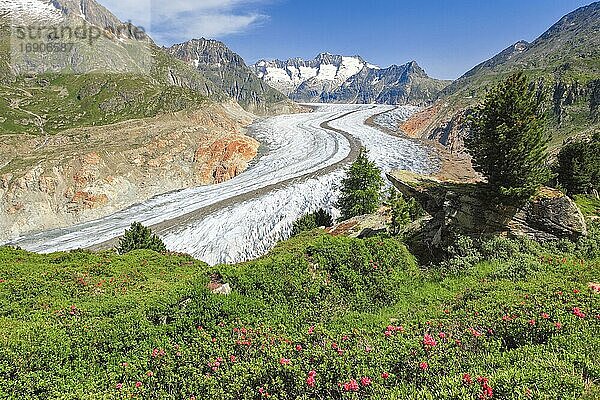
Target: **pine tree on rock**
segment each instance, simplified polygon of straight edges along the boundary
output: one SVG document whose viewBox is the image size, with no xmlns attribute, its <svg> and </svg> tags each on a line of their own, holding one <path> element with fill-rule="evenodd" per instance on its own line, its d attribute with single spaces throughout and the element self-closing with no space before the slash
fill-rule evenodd
<svg viewBox="0 0 600 400">
<path fill-rule="evenodd" d="M 540 105 L 535 92 L 531 89 L 525 76 L 521 73 L 516 73 L 490 90 L 483 103 L 474 113 L 471 118 L 471 128 L 469 136 L 466 140 L 466 146 L 473 159 L 474 168 L 486 177 L 489 185 L 495 192 L 506 198 L 516 200 L 524 200 L 535 194 L 541 185 L 545 184 L 552 176 L 547 163 L 548 157 L 547 150 L 548 138 L 544 131 L 544 124 L 541 114 Z"/>
<path fill-rule="evenodd" d="M 153 250 L 157 252 L 162 253 L 167 251 L 166 247 L 162 240 L 156 235 L 152 233 L 151 229 L 144 226 L 138 222 L 134 222 L 130 227 L 130 229 L 126 230 L 124 236 L 119 239 L 119 243 L 117 250 L 119 254 L 124 254 L 134 250 L 144 249 Z"/>
<path fill-rule="evenodd" d="M 362 148 L 356 161 L 350 167 L 347 172 L 346 176 L 341 183 L 341 193 L 337 205 L 341 212 L 341 219 L 343 220 L 351 218 L 355 216 L 372 213 L 378 208 L 381 197 L 381 191 L 383 184 L 383 179 L 381 175 L 381 171 L 367 156 L 367 150 Z"/>
</svg>

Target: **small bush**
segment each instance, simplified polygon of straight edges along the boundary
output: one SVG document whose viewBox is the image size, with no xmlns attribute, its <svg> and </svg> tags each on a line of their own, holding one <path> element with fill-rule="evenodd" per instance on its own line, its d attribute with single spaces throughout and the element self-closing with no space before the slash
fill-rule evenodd
<svg viewBox="0 0 600 400">
<path fill-rule="evenodd" d="M 448 260 L 441 263 L 441 268 L 444 273 L 456 274 L 465 272 L 471 268 L 482 259 L 481 254 L 473 239 L 467 236 L 458 235 L 453 244 L 448 247 L 447 251 L 449 258 Z"/>
<path fill-rule="evenodd" d="M 331 227 L 333 224 L 333 217 L 326 210 L 320 209 L 313 213 L 307 214 L 296 220 L 293 224 L 292 232 L 292 236 L 296 236 L 302 232 L 309 231 L 321 227 Z"/>
<path fill-rule="evenodd" d="M 542 265 L 537 257 L 525 254 L 515 254 L 503 260 L 491 275 L 495 279 L 506 279 L 515 282 L 529 278 L 542 269 Z"/>
<path fill-rule="evenodd" d="M 420 217 L 424 215 L 424 211 L 418 202 L 413 198 L 406 200 L 400 192 L 394 189 L 391 189 L 388 196 L 387 203 L 389 205 L 391 212 L 391 218 L 388 226 L 388 230 L 390 234 L 395 236 L 401 233 L 405 226 L 416 220 Z"/>
<path fill-rule="evenodd" d="M 124 236 L 120 238 L 117 250 L 119 254 L 124 254 L 134 250 L 139 250 L 143 249 L 152 250 L 161 253 L 163 253 L 167 251 L 166 247 L 162 240 L 149 229 L 138 222 L 134 222 L 128 230 L 126 230 Z"/>
<path fill-rule="evenodd" d="M 592 190 L 600 190 L 600 135 L 596 135 L 591 141 L 587 142 L 583 141 L 570 143 L 564 146 L 559 153 L 557 170 L 558 174 L 558 180 L 561 186 L 565 187 L 569 195 L 591 193 Z"/>
<path fill-rule="evenodd" d="M 518 242 L 514 240 L 504 237 L 497 236 L 483 242 L 481 246 L 481 250 L 482 254 L 485 258 L 490 259 L 506 260 L 518 254 L 521 250 Z"/>
</svg>

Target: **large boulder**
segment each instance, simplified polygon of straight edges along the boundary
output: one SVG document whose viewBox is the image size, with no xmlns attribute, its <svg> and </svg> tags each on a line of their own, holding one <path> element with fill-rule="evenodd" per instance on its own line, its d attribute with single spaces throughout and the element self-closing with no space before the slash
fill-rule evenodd
<svg viewBox="0 0 600 400">
<path fill-rule="evenodd" d="M 427 235 L 433 244 L 441 244 L 449 231 L 469 235 L 504 234 L 515 236 L 525 236 L 538 241 L 548 241 L 566 238 L 574 240 L 587 234 L 585 219 L 573 200 L 558 190 L 546 187 L 542 188 L 536 196 L 521 206 L 507 205 L 499 205 L 491 199 L 491 195 L 481 183 L 467 183 L 445 182 L 426 176 L 416 174 L 406 171 L 395 171 L 386 175 L 391 183 L 405 196 L 415 198 L 432 217 L 427 226 Z"/>
<path fill-rule="evenodd" d="M 325 230 L 333 236 L 345 236 L 357 238 L 365 238 L 386 232 L 388 223 L 390 219 L 389 209 L 385 207 L 380 207 L 375 213 L 357 216 L 341 222 Z"/>
</svg>

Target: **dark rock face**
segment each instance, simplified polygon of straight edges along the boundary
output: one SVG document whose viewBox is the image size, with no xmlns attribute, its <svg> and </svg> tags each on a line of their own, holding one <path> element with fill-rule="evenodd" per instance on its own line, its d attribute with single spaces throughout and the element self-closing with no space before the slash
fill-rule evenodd
<svg viewBox="0 0 600 400">
<path fill-rule="evenodd" d="M 185 43 L 177 44 L 165 50 L 171 55 L 195 67 L 218 88 L 237 101 L 245 108 L 251 111 L 258 112 L 267 108 L 270 104 L 286 100 L 286 96 L 271 87 L 256 76 L 239 55 L 233 52 L 222 43 L 214 40 L 200 39 L 195 39 Z"/>
<path fill-rule="evenodd" d="M 321 97 L 322 101 L 326 102 L 394 104 L 401 104 L 424 105 L 430 103 L 444 86 L 444 82 L 429 78 L 423 69 L 414 61 L 401 66 L 394 65 L 388 68 L 382 69 L 365 68 L 347 80 L 337 89 Z"/>
<path fill-rule="evenodd" d="M 442 182 L 423 176 L 403 171 L 396 171 L 388 174 L 388 178 L 396 188 L 406 196 L 415 198 L 432 217 L 426 228 L 430 240 L 433 245 L 440 244 L 450 232 L 469 235 L 504 234 L 515 236 L 525 236 L 537 241 L 548 241 L 566 238 L 574 240 L 581 236 L 587 235 L 587 228 L 583 215 L 571 199 L 556 189 L 542 188 L 537 196 L 521 207 L 511 206 L 496 206 L 485 198 L 485 191 L 480 185 Z"/>
<path fill-rule="evenodd" d="M 592 81 L 589 85 L 590 89 L 590 114 L 592 119 L 595 123 L 600 122 L 600 79 Z"/>
<path fill-rule="evenodd" d="M 452 116 L 449 120 L 442 123 L 432 130 L 427 139 L 437 141 L 449 149 L 449 151 L 454 154 L 466 154 L 466 151 L 464 143 L 465 138 L 468 133 L 468 120 L 469 110 L 464 110 Z"/>
</svg>

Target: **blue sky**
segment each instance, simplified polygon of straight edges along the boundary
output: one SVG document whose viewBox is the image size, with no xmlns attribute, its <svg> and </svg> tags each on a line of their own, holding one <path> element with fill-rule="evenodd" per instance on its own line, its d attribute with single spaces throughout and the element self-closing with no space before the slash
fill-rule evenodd
<svg viewBox="0 0 600 400">
<path fill-rule="evenodd" d="M 274 58 L 285 59 L 293 57 L 311 58 L 321 52 L 348 55 L 360 55 L 368 61 L 383 67 L 415 60 L 433 77 L 454 79 L 478 63 L 489 58 L 518 40 L 533 40 L 568 12 L 592 2 L 577 0 L 433 0 L 429 1 L 379 0 L 130 0 L 99 0 L 121 18 L 150 28 L 150 33 L 160 44 L 167 45 L 197 37 L 209 37 L 221 40 L 250 63 L 262 58 Z"/>
</svg>

